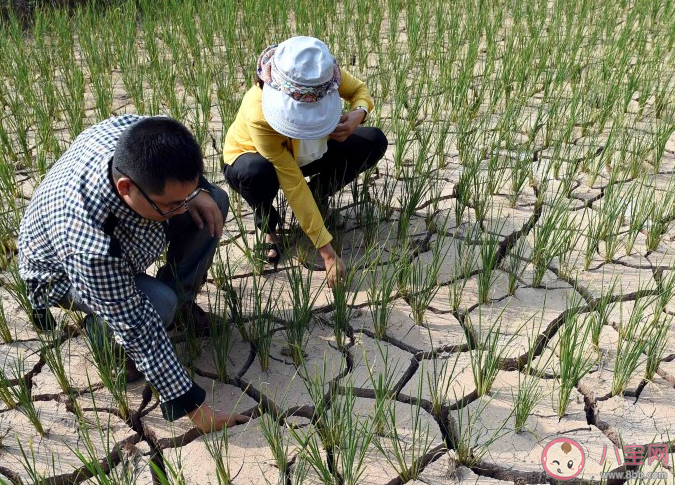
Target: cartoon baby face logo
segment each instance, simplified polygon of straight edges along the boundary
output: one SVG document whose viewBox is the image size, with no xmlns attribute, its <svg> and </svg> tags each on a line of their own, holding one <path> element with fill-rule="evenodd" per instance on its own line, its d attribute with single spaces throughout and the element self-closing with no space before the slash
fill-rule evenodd
<svg viewBox="0 0 675 485">
<path fill-rule="evenodd" d="M 585 458 L 584 452 L 580 445 L 574 440 L 566 438 L 559 438 L 550 442 L 544 449 L 542 456 L 542 464 L 544 469 L 548 475 L 557 480 L 568 480 L 573 478 L 580 474 L 583 469 Z"/>
</svg>

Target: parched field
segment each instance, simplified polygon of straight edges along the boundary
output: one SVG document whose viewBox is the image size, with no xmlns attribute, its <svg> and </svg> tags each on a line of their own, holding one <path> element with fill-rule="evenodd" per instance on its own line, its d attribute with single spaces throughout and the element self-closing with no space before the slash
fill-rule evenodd
<svg viewBox="0 0 675 485">
<path fill-rule="evenodd" d="M 268 2 L 259 0 L 124 0 L 70 11 L 43 9 L 25 24 L 9 19 L 0 28 L 0 483 L 368 484 L 555 483 L 542 467 L 542 453 L 551 440 L 574 439 L 585 455 L 582 472 L 571 483 L 601 483 L 603 471 L 659 472 L 659 478 L 626 480 L 673 483 L 675 404 L 675 80 L 675 3 L 670 0 L 439 1 L 373 0 Z M 187 419 L 166 423 L 150 386 L 107 373 L 116 356 L 90 350 L 77 314 L 57 311 L 60 329 L 38 335 L 28 320 L 29 308 L 17 270 L 16 239 L 23 210 L 46 171 L 83 129 L 107 117 L 126 113 L 167 114 L 185 122 L 202 146 L 211 180 L 226 188 L 219 161 L 224 135 L 253 79 L 257 54 L 268 45 L 302 33 L 323 39 L 344 68 L 367 82 L 377 105 L 368 123 L 383 128 L 391 144 L 382 163 L 336 197 L 328 225 L 350 270 L 343 285 L 329 291 L 319 259 L 287 208 L 283 231 L 284 257 L 277 271 L 261 263 L 252 211 L 234 194 L 219 253 L 198 301 L 214 318 L 210 337 L 175 331 L 171 334 L 179 356 L 217 408 L 249 414 L 253 420 L 220 433 L 200 434 Z"/>
</svg>

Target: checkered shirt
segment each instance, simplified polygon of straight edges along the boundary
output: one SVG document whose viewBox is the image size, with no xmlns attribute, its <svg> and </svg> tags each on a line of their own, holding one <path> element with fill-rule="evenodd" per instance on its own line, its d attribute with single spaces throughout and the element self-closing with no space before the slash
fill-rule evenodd
<svg viewBox="0 0 675 485">
<path fill-rule="evenodd" d="M 180 397 L 192 389 L 193 383 L 178 360 L 159 316 L 145 295 L 135 287 L 134 276 L 145 271 L 154 261 L 167 244 L 164 223 L 144 219 L 128 207 L 118 195 L 109 176 L 112 157 L 120 134 L 141 117 L 134 115 L 126 115 L 104 121 L 84 131 L 54 165 L 36 190 L 21 223 L 19 238 L 19 256 L 20 274 L 27 284 L 31 304 L 37 309 L 56 306 L 72 286 L 86 304 L 112 328 L 116 340 L 136 363 L 137 367 L 157 390 L 163 403 Z M 111 216 L 117 219 L 113 230 L 110 225 Z"/>
</svg>

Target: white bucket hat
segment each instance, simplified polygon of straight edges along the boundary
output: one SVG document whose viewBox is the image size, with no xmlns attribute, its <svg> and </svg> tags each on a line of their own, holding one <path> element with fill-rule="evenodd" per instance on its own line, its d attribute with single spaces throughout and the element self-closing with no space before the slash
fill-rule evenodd
<svg viewBox="0 0 675 485">
<path fill-rule="evenodd" d="M 305 140 L 322 138 L 333 132 L 339 122 L 342 106 L 338 90 L 341 81 L 340 70 L 337 62 L 323 42 L 313 37 L 299 36 L 289 39 L 277 45 L 273 45 L 264 50 L 258 60 L 257 73 L 264 84 L 262 98 L 262 110 L 267 121 L 274 130 L 291 138 Z"/>
</svg>

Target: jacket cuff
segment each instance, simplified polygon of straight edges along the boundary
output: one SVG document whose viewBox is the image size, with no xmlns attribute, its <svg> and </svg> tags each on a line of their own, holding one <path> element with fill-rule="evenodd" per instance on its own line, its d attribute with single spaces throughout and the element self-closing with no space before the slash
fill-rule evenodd
<svg viewBox="0 0 675 485">
<path fill-rule="evenodd" d="M 313 239 L 313 243 L 316 249 L 320 248 L 327 244 L 331 242 L 333 238 L 331 234 L 327 231 L 325 227 L 318 233 L 315 239 L 311 238 L 309 239 Z"/>
<path fill-rule="evenodd" d="M 164 419 L 170 422 L 174 421 L 186 415 L 197 408 L 205 401 L 206 393 L 203 389 L 193 382 L 192 387 L 184 394 L 168 401 L 160 403 L 160 406 Z"/>
</svg>

